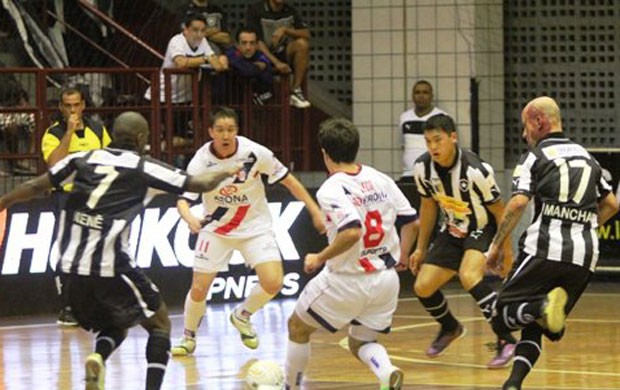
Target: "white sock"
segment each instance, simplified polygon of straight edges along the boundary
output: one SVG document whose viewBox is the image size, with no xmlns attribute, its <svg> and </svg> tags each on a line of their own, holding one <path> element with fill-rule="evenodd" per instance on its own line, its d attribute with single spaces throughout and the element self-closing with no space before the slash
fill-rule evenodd
<svg viewBox="0 0 620 390">
<path fill-rule="evenodd" d="M 254 313 L 264 306 L 268 302 L 276 295 L 274 294 L 269 294 L 262 288 L 260 284 L 256 284 L 252 289 L 249 295 L 245 300 L 236 310 L 237 316 L 245 319 L 249 319 L 250 315 Z"/>
<path fill-rule="evenodd" d="M 194 337 L 203 316 L 206 311 L 206 302 L 204 301 L 197 302 L 192 299 L 190 290 L 186 297 L 184 308 L 184 317 L 185 335 L 189 336 Z M 193 333 L 193 336 L 192 336 L 189 332 Z"/>
<path fill-rule="evenodd" d="M 393 370 L 393 366 L 387 353 L 387 352 L 383 345 L 376 343 L 372 343 L 364 344 L 359 350 L 358 355 L 362 362 L 366 364 L 380 381 L 381 386 L 389 385 L 390 376 Z"/>
<path fill-rule="evenodd" d="M 304 372 L 309 360 L 311 350 L 310 343 L 300 344 L 289 340 L 287 346 L 287 351 L 285 367 L 285 378 L 287 386 L 289 386 L 290 390 L 300 389 L 303 375 Z"/>
</svg>

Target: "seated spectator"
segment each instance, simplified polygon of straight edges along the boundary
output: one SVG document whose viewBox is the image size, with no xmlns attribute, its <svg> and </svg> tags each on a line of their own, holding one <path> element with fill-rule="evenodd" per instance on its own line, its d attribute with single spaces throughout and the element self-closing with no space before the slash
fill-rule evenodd
<svg viewBox="0 0 620 390">
<path fill-rule="evenodd" d="M 35 126 L 35 118 L 33 113 L 23 112 L 5 112 L 0 114 L 0 129 L 4 142 L 5 150 L 12 154 L 18 154 L 22 152 L 26 152 L 30 153 L 34 152 L 33 138 Z M 12 88 L 12 90 L 4 103 L 5 107 L 16 108 L 30 107 L 28 93 L 20 86 L 17 88 Z M 9 160 L 9 165 L 11 173 L 17 175 L 34 175 L 36 170 L 34 162 L 27 160 Z M 7 172 L 0 170 L 0 176 L 8 176 Z"/>
<path fill-rule="evenodd" d="M 269 58 L 277 72 L 284 74 L 293 73 L 292 90 L 289 100 L 290 104 L 298 108 L 308 108 L 311 104 L 304 96 L 301 86 L 306 76 L 309 62 L 309 48 L 310 32 L 294 7 L 281 0 L 263 0 L 250 5 L 246 12 L 246 26 L 255 31 L 259 32 L 259 39 L 258 48 Z"/>
<path fill-rule="evenodd" d="M 165 103 L 165 79 L 163 69 L 170 68 L 186 69 L 191 68 L 199 68 L 205 65 L 212 67 L 217 72 L 227 71 L 228 67 L 228 61 L 225 55 L 217 56 L 207 42 L 204 34 L 206 27 L 206 21 L 202 15 L 190 14 L 185 21 L 183 31 L 171 38 L 167 47 L 160 77 L 160 101 Z M 170 78 L 171 88 L 171 102 L 175 104 L 190 103 L 192 99 L 192 77 L 188 74 L 172 74 Z M 189 133 L 187 129 L 189 120 L 188 113 L 182 112 L 174 118 L 174 133 L 180 137 L 186 137 Z M 150 101 L 152 97 L 150 86 L 146 91 L 144 97 Z M 177 140 L 173 140 L 176 145 Z"/>
<path fill-rule="evenodd" d="M 253 100 L 255 104 L 262 105 L 273 96 L 271 90 L 273 82 L 272 66 L 271 63 L 265 54 L 257 50 L 258 40 L 256 31 L 243 27 L 238 30 L 236 37 L 237 45 L 227 49 L 226 53 L 230 65 L 239 76 L 253 78 Z"/>
<path fill-rule="evenodd" d="M 232 38 L 227 26 L 227 18 L 222 8 L 206 0 L 190 0 L 183 13 L 183 20 L 187 19 L 192 14 L 199 14 L 205 17 L 206 23 L 205 36 L 208 42 L 217 54 L 224 53 L 228 47 L 233 46 Z"/>
</svg>

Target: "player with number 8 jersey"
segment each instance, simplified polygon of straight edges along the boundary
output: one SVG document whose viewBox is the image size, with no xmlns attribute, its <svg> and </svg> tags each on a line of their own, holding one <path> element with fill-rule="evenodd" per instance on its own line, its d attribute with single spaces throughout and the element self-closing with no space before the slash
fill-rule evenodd
<svg viewBox="0 0 620 390">
<path fill-rule="evenodd" d="M 355 160 L 359 146 L 359 134 L 356 127 L 347 119 L 331 119 L 320 124 L 319 141 L 325 163 L 330 175 L 317 192 L 317 200 L 327 219 L 328 246 L 318 253 L 307 253 L 304 263 L 305 272 L 313 272 L 325 263 L 321 272 L 307 284 L 300 296 L 289 322 L 289 338 L 286 369 L 287 389 L 299 389 L 310 354 L 310 335 L 320 327 L 333 333 L 350 324 L 348 343 L 351 353 L 367 365 L 379 380 L 382 389 L 402 389 L 403 372 L 393 365 L 384 347 L 376 341 L 379 333 L 389 333 L 393 314 L 396 309 L 400 284 L 395 268 L 406 269 L 408 255 L 417 234 L 417 213 L 391 178 L 369 166 L 358 164 Z M 401 228 L 401 240 L 397 233 L 397 220 Z"/>
</svg>

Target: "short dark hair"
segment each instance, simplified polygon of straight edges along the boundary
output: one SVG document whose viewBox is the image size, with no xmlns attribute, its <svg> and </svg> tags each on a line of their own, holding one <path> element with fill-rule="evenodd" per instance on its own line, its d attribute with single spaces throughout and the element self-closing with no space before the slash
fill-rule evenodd
<svg viewBox="0 0 620 390">
<path fill-rule="evenodd" d="M 255 34 L 257 41 L 259 40 L 259 36 L 258 32 L 250 27 L 245 26 L 241 26 L 237 31 L 235 37 L 236 42 L 238 43 L 239 41 L 240 35 L 243 33 L 251 33 Z"/>
<path fill-rule="evenodd" d="M 187 28 L 194 21 L 200 21 L 204 23 L 206 26 L 207 22 L 205 17 L 202 13 L 196 12 L 188 12 L 185 16 L 185 17 L 183 21 L 183 26 Z"/>
<path fill-rule="evenodd" d="M 424 84 L 429 86 L 431 90 L 432 91 L 433 91 L 433 87 L 431 83 L 429 81 L 422 79 L 423 80 L 419 80 L 413 85 L 412 90 L 413 90 L 419 85 Z"/>
<path fill-rule="evenodd" d="M 424 126 L 424 131 L 431 130 L 435 130 L 439 129 L 449 134 L 456 132 L 456 128 L 454 120 L 449 116 L 445 114 L 438 114 L 429 118 L 426 122 Z"/>
<path fill-rule="evenodd" d="M 60 102 L 62 102 L 63 98 L 68 95 L 80 94 L 80 100 L 85 100 L 84 94 L 82 90 L 80 88 L 74 87 L 66 87 L 61 90 L 60 95 Z"/>
<path fill-rule="evenodd" d="M 216 108 L 211 112 L 210 119 L 210 127 L 213 127 L 218 119 L 225 118 L 233 118 L 238 126 L 239 122 L 239 117 L 234 109 L 227 107 L 221 106 Z"/>
<path fill-rule="evenodd" d="M 319 127 L 318 140 L 320 146 L 335 163 L 351 163 L 355 161 L 359 148 L 359 132 L 356 126 L 350 120 L 343 118 L 331 118 L 321 123 Z"/>
</svg>

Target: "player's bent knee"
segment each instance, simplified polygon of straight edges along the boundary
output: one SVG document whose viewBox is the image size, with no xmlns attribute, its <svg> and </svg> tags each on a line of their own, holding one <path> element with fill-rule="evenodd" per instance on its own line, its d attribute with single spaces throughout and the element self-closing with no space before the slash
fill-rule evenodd
<svg viewBox="0 0 620 390">
<path fill-rule="evenodd" d="M 281 279 L 278 281 L 271 281 L 263 283 L 261 283 L 261 286 L 265 292 L 271 295 L 275 295 L 282 289 L 283 285 L 283 283 Z"/>
<path fill-rule="evenodd" d="M 202 286 L 197 284 L 193 284 L 190 291 L 191 297 L 193 301 L 198 302 L 204 301 L 206 298 L 208 293 L 208 289 L 206 286 Z"/>
<path fill-rule="evenodd" d="M 314 330 L 314 329 L 305 324 L 294 312 L 289 319 L 288 324 L 289 340 L 298 343 L 305 343 L 309 342 L 310 336 Z"/>
<path fill-rule="evenodd" d="M 429 297 L 435 292 L 433 288 L 434 287 L 429 284 L 428 284 L 421 282 L 416 281 L 414 285 L 414 293 L 419 297 L 423 298 L 427 298 Z"/>
</svg>

